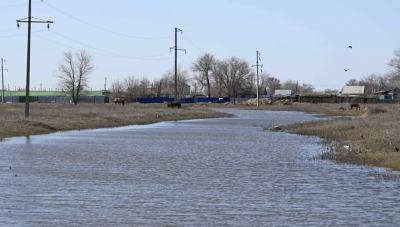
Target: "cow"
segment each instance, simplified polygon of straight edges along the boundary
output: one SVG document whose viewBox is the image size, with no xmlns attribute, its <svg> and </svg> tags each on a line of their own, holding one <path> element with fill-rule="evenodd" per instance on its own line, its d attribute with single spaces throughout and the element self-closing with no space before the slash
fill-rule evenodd
<svg viewBox="0 0 400 227">
<path fill-rule="evenodd" d="M 115 104 L 119 103 L 123 105 L 124 105 L 124 99 L 122 98 L 115 98 L 114 101 Z"/>
<path fill-rule="evenodd" d="M 350 105 L 352 110 L 354 106 L 355 110 L 356 109 L 357 112 L 357 109 L 360 110 L 360 105 L 357 103 L 353 103 Z"/>
</svg>

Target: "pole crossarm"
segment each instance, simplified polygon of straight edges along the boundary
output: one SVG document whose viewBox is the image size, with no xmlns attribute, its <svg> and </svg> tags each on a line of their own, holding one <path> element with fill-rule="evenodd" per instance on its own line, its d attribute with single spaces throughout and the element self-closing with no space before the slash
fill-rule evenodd
<svg viewBox="0 0 400 227">
<path fill-rule="evenodd" d="M 256 74 L 256 85 L 257 89 L 256 93 L 257 99 L 256 97 L 257 101 L 257 108 L 259 105 L 259 80 L 258 71 L 258 67 L 261 66 L 261 73 L 262 71 L 263 64 L 259 64 L 259 60 L 261 61 L 260 55 L 262 54 L 258 51 L 256 51 L 256 65 L 252 65 L 252 67 L 257 67 Z"/>
<path fill-rule="evenodd" d="M 171 47 L 170 50 L 170 52 L 173 48 L 175 52 L 175 67 L 174 84 L 174 101 L 178 101 L 177 92 L 178 94 L 177 83 L 177 73 L 178 75 L 177 68 L 177 52 L 178 50 L 185 51 L 185 55 L 186 54 L 186 50 L 184 49 L 178 49 L 177 37 L 177 33 L 180 32 L 183 34 L 183 31 L 181 29 L 177 28 L 175 28 L 175 46 Z"/>
<path fill-rule="evenodd" d="M 28 23 L 28 29 L 27 36 L 28 34 L 27 49 L 27 59 L 26 80 L 26 86 L 25 107 L 25 117 L 28 118 L 29 116 L 29 101 L 30 95 L 29 97 L 30 83 L 30 62 L 31 42 L 31 24 L 34 23 L 47 23 L 47 27 L 49 30 L 50 26 L 50 23 L 53 23 L 53 21 L 45 20 L 39 19 L 41 18 L 36 18 L 32 17 L 32 0 L 29 0 L 28 9 L 28 17 L 23 19 L 17 20 L 17 26 L 19 29 L 19 23 Z M 33 19 L 38 19 L 36 20 L 31 20 Z"/>
</svg>

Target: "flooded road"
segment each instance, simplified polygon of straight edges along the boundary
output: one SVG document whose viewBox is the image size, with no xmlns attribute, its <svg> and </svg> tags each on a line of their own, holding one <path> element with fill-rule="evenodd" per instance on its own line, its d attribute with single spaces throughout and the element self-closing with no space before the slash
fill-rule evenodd
<svg viewBox="0 0 400 227">
<path fill-rule="evenodd" d="M 0 226 L 397 226 L 400 221 L 400 185 L 398 181 L 380 179 L 372 169 L 312 159 L 324 149 L 316 138 L 262 130 L 267 126 L 287 124 L 317 119 L 310 115 L 293 112 L 278 112 L 225 109 L 224 111 L 236 114 L 238 118 L 231 118 L 166 122 L 150 125 L 56 133 L 47 135 L 13 138 L 0 144 Z"/>
</svg>

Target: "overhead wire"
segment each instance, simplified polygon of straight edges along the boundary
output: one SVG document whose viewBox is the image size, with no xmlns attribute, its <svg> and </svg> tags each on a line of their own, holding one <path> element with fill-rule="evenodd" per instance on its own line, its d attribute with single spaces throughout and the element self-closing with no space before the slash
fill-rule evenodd
<svg viewBox="0 0 400 227">
<path fill-rule="evenodd" d="M 25 3 L 21 4 L 9 5 L 4 6 L 0 6 L 0 8 L 6 8 L 13 7 L 22 6 L 29 5 L 29 3 Z M 35 4 L 33 3 L 38 3 L 41 1 L 38 1 L 34 2 L 31 3 Z"/>
<path fill-rule="evenodd" d="M 6 32 L 15 30 L 19 30 L 16 28 L 15 29 L 11 29 L 5 30 L 0 31 L 1 32 Z"/>
<path fill-rule="evenodd" d="M 63 46 L 76 50 L 81 50 L 78 48 L 63 44 L 62 43 L 51 40 L 38 35 L 34 35 L 34 36 L 47 41 L 50 42 Z M 108 57 L 114 57 L 121 58 L 121 56 L 113 55 L 115 54 L 109 55 L 111 54 L 105 54 L 96 52 L 88 51 L 88 52 L 92 54 L 97 55 Z M 161 60 L 172 59 L 172 57 L 168 58 L 146 58 L 142 57 L 144 58 L 135 58 L 138 60 Z M 167 54 L 157 55 L 154 56 L 160 56 L 165 55 L 170 53 L 165 53 Z M 122 57 L 125 58 L 130 58 L 128 57 Z"/>
<path fill-rule="evenodd" d="M 21 33 L 23 34 L 19 34 L 4 36 L 0 36 L 0 38 L 5 38 L 19 36 L 26 35 L 26 33 Z M 45 31 L 48 31 L 46 30 L 41 30 L 32 32 L 33 33 L 37 33 Z M 20 30 L 25 31 L 23 29 Z"/>
<path fill-rule="evenodd" d="M 42 2 L 46 5 L 51 8 L 52 8 L 57 11 L 74 19 L 80 22 L 98 29 L 101 30 L 118 35 L 128 37 L 137 39 L 150 40 L 157 40 L 166 39 L 170 39 L 173 37 L 160 37 L 156 38 L 144 37 L 133 36 L 120 33 L 116 32 L 106 29 L 100 27 L 87 22 L 82 20 L 67 13 L 45 2 Z"/>
<path fill-rule="evenodd" d="M 166 53 L 149 56 L 142 56 L 138 57 L 126 56 L 109 52 L 107 51 L 101 50 L 101 49 L 90 46 L 83 43 L 70 38 L 66 36 L 54 31 L 55 30 L 50 30 L 50 32 L 54 33 L 67 39 L 80 44 L 87 47 L 103 52 L 108 54 L 112 56 L 124 58 L 136 59 L 145 60 L 149 58 L 162 56 L 170 54 L 171 53 Z M 150 58 L 149 60 L 151 60 Z"/>
<path fill-rule="evenodd" d="M 182 37 L 186 38 L 184 39 L 186 40 L 197 49 L 202 52 L 205 53 L 207 52 L 205 52 L 199 48 L 192 42 L 184 35 L 182 33 Z"/>
</svg>

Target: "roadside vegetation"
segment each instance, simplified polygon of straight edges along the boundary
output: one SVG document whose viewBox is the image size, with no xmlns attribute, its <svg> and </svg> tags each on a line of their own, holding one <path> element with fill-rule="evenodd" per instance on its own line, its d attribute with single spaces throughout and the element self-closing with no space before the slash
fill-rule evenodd
<svg viewBox="0 0 400 227">
<path fill-rule="evenodd" d="M 316 136 L 324 138 L 327 149 L 327 152 L 322 154 L 322 158 L 344 163 L 363 165 L 368 165 L 391 168 L 400 172 L 400 105 L 396 104 L 361 104 L 361 111 L 348 110 L 349 104 L 295 104 L 290 106 L 282 105 L 261 106 L 260 109 L 273 110 L 290 110 L 323 114 L 320 116 L 342 116 L 326 120 L 306 122 L 285 126 L 281 126 L 281 130 L 301 135 Z M 341 110 L 341 108 L 347 108 L 347 110 Z M 251 109 L 255 107 L 248 107 Z"/>
</svg>

